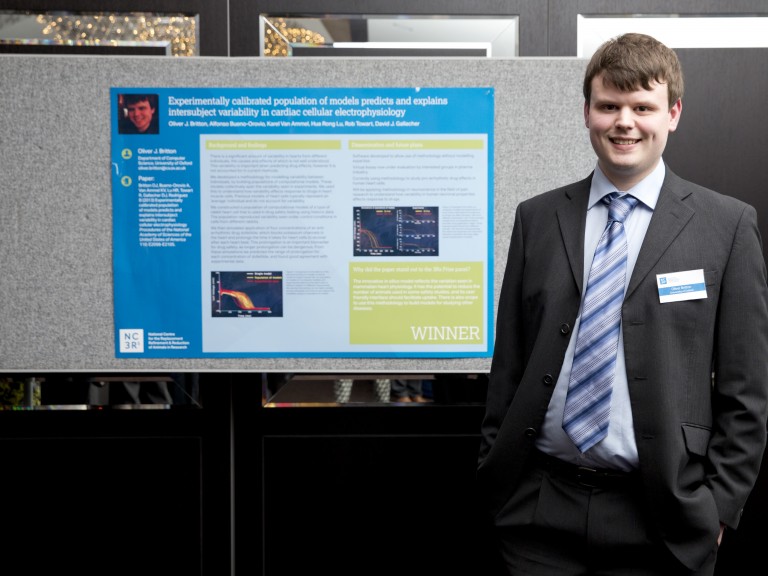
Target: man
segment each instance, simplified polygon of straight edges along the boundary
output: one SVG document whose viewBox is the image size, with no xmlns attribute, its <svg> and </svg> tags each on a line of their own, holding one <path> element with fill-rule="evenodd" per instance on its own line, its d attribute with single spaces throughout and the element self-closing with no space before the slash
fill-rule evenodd
<svg viewBox="0 0 768 576">
<path fill-rule="evenodd" d="M 127 117 L 130 122 L 125 122 L 121 132 L 125 134 L 158 134 L 158 119 L 156 113 L 155 95 L 139 94 L 125 94 L 123 102 Z"/>
<path fill-rule="evenodd" d="M 506 570 L 515 575 L 711 576 L 725 526 L 735 528 L 756 479 L 765 445 L 768 400 L 768 284 L 754 208 L 681 179 L 661 159 L 669 134 L 677 128 L 682 112 L 683 79 L 676 53 L 649 36 L 627 33 L 602 45 L 588 64 L 584 81 L 584 118 L 598 162 L 593 173 L 584 180 L 524 201 L 517 209 L 498 310 L 496 345 L 490 373 L 478 468 L 478 484 Z M 592 279 L 598 269 L 605 273 L 601 284 Z"/>
</svg>

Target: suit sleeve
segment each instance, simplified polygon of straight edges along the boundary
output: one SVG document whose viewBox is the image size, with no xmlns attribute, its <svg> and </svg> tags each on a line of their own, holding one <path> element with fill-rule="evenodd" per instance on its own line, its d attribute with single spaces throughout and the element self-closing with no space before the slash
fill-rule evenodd
<svg viewBox="0 0 768 576">
<path fill-rule="evenodd" d="M 521 328 L 523 319 L 522 300 L 522 280 L 525 266 L 522 215 L 523 205 L 519 205 L 516 213 L 500 295 L 496 323 L 496 338 L 488 387 L 485 416 L 481 428 L 481 442 L 479 454 L 479 464 L 481 464 L 491 449 L 508 408 L 512 401 L 524 368 L 524 348 Z"/>
<path fill-rule="evenodd" d="M 708 450 L 709 460 L 712 466 L 708 481 L 722 522 L 734 528 L 738 525 L 742 509 L 756 481 L 766 442 L 766 421 L 768 417 L 768 286 L 761 240 L 754 208 L 746 206 L 737 227 L 727 266 L 723 274 L 717 326 L 714 364 L 713 415 L 713 431 Z"/>
</svg>

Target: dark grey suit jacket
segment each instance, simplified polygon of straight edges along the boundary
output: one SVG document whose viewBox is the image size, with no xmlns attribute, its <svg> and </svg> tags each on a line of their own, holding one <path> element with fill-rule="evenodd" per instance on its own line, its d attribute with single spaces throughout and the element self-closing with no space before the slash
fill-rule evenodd
<svg viewBox="0 0 768 576">
<path fill-rule="evenodd" d="M 692 570 L 701 565 L 715 546 L 720 522 L 736 528 L 747 498 L 755 483 L 766 442 L 766 422 L 768 415 L 768 285 L 755 209 L 739 200 L 719 194 L 679 178 L 667 167 L 665 180 L 627 290 L 621 315 L 627 374 L 642 479 L 653 523 L 671 551 Z M 497 515 L 514 490 L 545 415 L 579 309 L 583 280 L 585 224 L 591 177 L 527 200 L 517 208 L 497 316 L 496 335 L 478 465 L 478 488 L 490 514 Z M 704 269 L 707 298 L 661 304 L 655 274 Z"/>
</svg>

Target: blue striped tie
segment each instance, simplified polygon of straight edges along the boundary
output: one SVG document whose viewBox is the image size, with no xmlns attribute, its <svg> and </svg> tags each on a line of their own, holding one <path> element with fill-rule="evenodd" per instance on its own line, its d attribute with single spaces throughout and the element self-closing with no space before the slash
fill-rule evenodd
<svg viewBox="0 0 768 576">
<path fill-rule="evenodd" d="M 626 274 L 627 246 L 623 222 L 637 203 L 637 199 L 628 195 L 620 197 L 615 192 L 601 199 L 609 208 L 608 222 L 595 251 L 582 307 L 581 317 L 563 417 L 563 428 L 582 454 L 607 436 L 612 389 L 614 378 Z"/>
</svg>

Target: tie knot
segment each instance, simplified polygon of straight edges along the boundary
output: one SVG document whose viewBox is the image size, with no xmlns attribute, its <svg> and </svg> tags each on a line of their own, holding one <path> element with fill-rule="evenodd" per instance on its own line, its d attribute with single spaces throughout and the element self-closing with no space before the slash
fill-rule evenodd
<svg viewBox="0 0 768 576">
<path fill-rule="evenodd" d="M 603 197 L 602 201 L 608 206 L 609 212 L 608 220 L 623 223 L 626 218 L 638 202 L 638 199 L 628 194 L 620 197 L 616 192 Z"/>
</svg>

